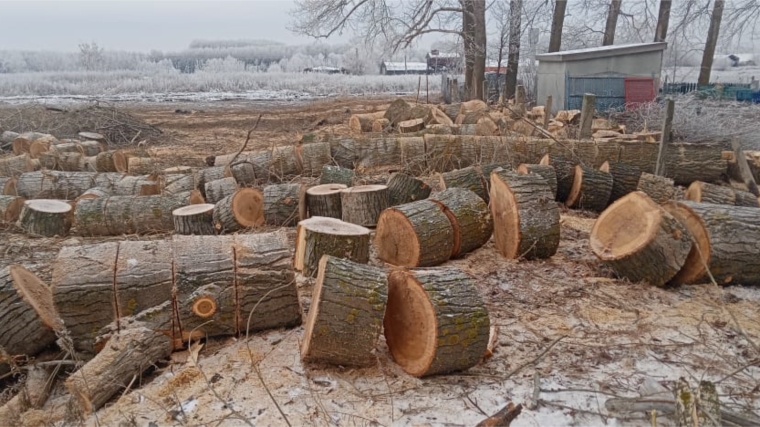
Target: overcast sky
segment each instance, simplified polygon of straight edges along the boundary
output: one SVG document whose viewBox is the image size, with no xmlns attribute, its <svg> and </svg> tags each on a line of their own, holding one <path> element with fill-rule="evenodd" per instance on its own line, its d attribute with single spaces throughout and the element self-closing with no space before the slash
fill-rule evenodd
<svg viewBox="0 0 760 427">
<path fill-rule="evenodd" d="M 292 44 L 311 43 L 313 39 L 295 35 L 286 29 L 290 20 L 289 11 L 294 5 L 293 0 L 199 1 L 165 0 L 161 1 L 133 0 L 108 0 L 86 1 L 53 0 L 43 1 L 31 0 L 15 1 L 0 0 L 0 49 L 76 51 L 79 43 L 94 41 L 109 50 L 148 51 L 152 49 L 174 51 L 186 48 L 193 39 L 268 39 Z M 345 37 L 328 40 L 335 43 L 346 41 Z"/>
</svg>

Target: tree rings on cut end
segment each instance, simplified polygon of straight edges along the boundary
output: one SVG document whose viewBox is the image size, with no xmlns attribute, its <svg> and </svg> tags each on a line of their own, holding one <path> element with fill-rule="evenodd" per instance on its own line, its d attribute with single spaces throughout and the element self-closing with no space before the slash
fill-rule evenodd
<svg viewBox="0 0 760 427">
<path fill-rule="evenodd" d="M 216 301 L 212 298 L 208 297 L 201 297 L 193 302 L 192 309 L 193 313 L 198 316 L 202 318 L 208 318 L 212 316 L 216 313 L 217 309 L 217 305 Z"/>
</svg>

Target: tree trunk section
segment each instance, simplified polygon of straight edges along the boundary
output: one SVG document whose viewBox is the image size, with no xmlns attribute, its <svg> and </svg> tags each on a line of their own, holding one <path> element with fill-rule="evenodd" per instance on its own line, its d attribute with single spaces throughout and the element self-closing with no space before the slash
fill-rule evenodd
<svg viewBox="0 0 760 427">
<path fill-rule="evenodd" d="M 127 234 L 139 234 L 163 232 L 174 230 L 174 222 L 172 212 L 176 209 L 189 204 L 189 194 L 183 193 L 178 195 L 168 196 L 157 195 L 145 196 L 115 196 L 103 198 L 84 199 L 77 202 L 75 212 L 75 221 L 77 234 L 87 236 L 103 236 Z"/>
<path fill-rule="evenodd" d="M 490 238 L 493 232 L 493 221 L 487 204 L 478 196 L 469 190 L 458 188 L 452 188 L 434 194 L 430 199 L 440 205 L 451 224 L 453 232 L 453 244 L 451 258 L 458 258 L 484 245 Z"/>
<path fill-rule="evenodd" d="M 248 228 L 264 225 L 263 195 L 260 190 L 248 188 L 244 188 L 238 190 L 233 194 L 216 203 L 213 213 L 213 221 L 215 229 L 220 233 L 229 233 Z"/>
<path fill-rule="evenodd" d="M 507 68 L 505 76 L 505 89 L 504 100 L 514 98 L 516 93 L 518 72 L 520 51 L 520 39 L 522 32 L 521 20 L 523 0 L 510 0 L 509 42 L 508 47 Z"/>
<path fill-rule="evenodd" d="M 567 205 L 572 208 L 601 212 L 608 206 L 613 185 L 613 178 L 611 174 L 582 165 L 575 166 L 575 175 L 573 181 L 573 186 L 566 202 Z"/>
<path fill-rule="evenodd" d="M 725 0 L 715 0 L 712 13 L 703 55 L 700 71 L 697 82 L 699 86 L 704 86 L 709 85 L 712 66 L 716 48 L 719 37 L 719 33 L 725 2 Z"/>
<path fill-rule="evenodd" d="M 237 161 L 232 165 L 227 165 L 224 174 L 225 178 L 233 178 L 237 184 L 241 186 L 254 186 L 258 184 L 258 182 L 254 167 L 251 163 L 244 161 Z"/>
<path fill-rule="evenodd" d="M 335 164 L 340 167 L 350 169 L 354 169 L 357 162 L 357 139 L 353 138 L 335 138 L 330 141 L 331 156 Z"/>
<path fill-rule="evenodd" d="M 371 132 L 378 133 L 387 133 L 390 128 L 390 121 L 384 117 L 380 118 L 374 120 L 371 128 Z"/>
<path fill-rule="evenodd" d="M 319 263 L 319 272 L 305 326 L 304 337 L 301 347 L 301 356 L 304 361 L 314 361 L 328 363 L 333 365 L 362 367 L 375 365 L 378 361 L 374 352 L 381 332 L 388 294 L 387 274 L 380 268 L 356 263 L 348 260 L 324 255 Z"/>
<path fill-rule="evenodd" d="M 488 196 L 483 176 L 479 170 L 473 166 L 439 174 L 439 179 L 440 185 L 443 190 L 453 188 L 461 188 L 469 190 L 476 194 L 487 203 L 488 201 Z"/>
<path fill-rule="evenodd" d="M 316 277 L 320 260 L 323 255 L 349 259 L 355 262 L 365 264 L 369 261 L 369 252 L 370 230 L 357 225 L 344 222 L 338 219 L 322 217 L 314 217 L 299 222 L 297 230 L 294 263 L 294 268 L 307 277 Z"/>
<path fill-rule="evenodd" d="M 518 166 L 517 171 L 520 174 L 527 174 L 532 173 L 541 176 L 548 184 L 553 197 L 556 199 L 557 193 L 557 175 L 553 167 L 548 165 L 530 164 L 523 163 Z"/>
<path fill-rule="evenodd" d="M 486 4 L 485 0 L 473 0 L 473 41 L 470 54 L 473 59 L 472 71 L 473 75 L 470 95 L 471 99 L 483 100 L 484 96 L 483 89 L 485 78 L 486 54 L 487 47 L 486 24 Z"/>
<path fill-rule="evenodd" d="M 22 154 L 17 156 L 0 159 L 0 176 L 7 177 L 16 177 L 24 173 L 33 171 L 34 169 L 31 161 L 31 157 L 27 154 Z"/>
<path fill-rule="evenodd" d="M 107 145 L 103 143 L 96 141 L 84 141 L 79 144 L 82 150 L 82 154 L 87 157 L 91 157 L 97 155 L 103 151 L 103 147 L 107 147 Z"/>
<path fill-rule="evenodd" d="M 362 114 L 353 114 L 349 119 L 349 129 L 353 132 L 359 134 L 365 132 L 373 132 L 373 125 L 376 119 L 382 119 L 385 115 L 385 111 L 370 113 Z"/>
<path fill-rule="evenodd" d="M 197 188 L 202 194 L 205 199 L 206 197 L 206 183 L 217 180 L 225 178 L 225 174 L 226 166 L 215 166 L 213 167 L 207 168 L 199 170 L 197 176 Z"/>
<path fill-rule="evenodd" d="M 389 198 L 388 187 L 384 185 L 362 185 L 349 188 L 342 191 L 341 197 L 342 219 L 343 221 L 367 227 L 372 227 L 376 226 L 381 212 L 389 207 Z"/>
<path fill-rule="evenodd" d="M 484 356 L 489 340 L 490 322 L 488 310 L 478 293 L 476 282 L 472 277 L 455 268 L 441 268 L 415 271 L 401 270 L 393 271 L 388 278 L 388 299 L 384 324 L 385 337 L 392 357 L 406 373 L 416 377 L 420 377 L 465 370 L 477 364 Z"/>
<path fill-rule="evenodd" d="M 194 204 L 176 209 L 172 212 L 175 232 L 182 235 L 212 235 L 216 234 L 216 230 L 214 226 L 213 218 L 214 204 L 207 204 Z"/>
<path fill-rule="evenodd" d="M 561 42 L 565 15 L 567 3 L 567 0 L 555 0 L 553 16 L 551 28 L 550 39 L 548 52 L 551 53 L 560 51 L 561 47 Z"/>
<path fill-rule="evenodd" d="M 115 196 L 141 196 L 160 195 L 161 185 L 153 176 L 142 175 L 138 176 L 125 175 L 114 181 L 110 190 L 111 194 Z M 105 174 L 100 174 L 94 177 L 94 186 L 100 186 L 109 189 L 107 185 L 98 184 L 98 178 Z M 111 181 L 107 179 L 105 181 Z"/>
<path fill-rule="evenodd" d="M 638 167 L 624 163 L 614 162 L 604 162 L 600 168 L 600 170 L 611 174 L 613 179 L 613 185 L 610 197 L 610 203 L 611 203 L 628 194 L 637 190 L 640 177 L 642 172 Z"/>
<path fill-rule="evenodd" d="M 388 186 L 389 206 L 395 206 L 411 202 L 428 198 L 431 192 L 431 188 L 422 181 L 416 178 L 402 172 L 392 174 L 388 182 Z"/>
<path fill-rule="evenodd" d="M 209 203 L 214 204 L 226 197 L 235 193 L 238 189 L 238 185 L 235 179 L 230 177 L 207 182 L 205 184 L 205 200 Z"/>
<path fill-rule="evenodd" d="M 590 240 L 592 250 L 597 257 L 620 277 L 634 282 L 645 281 L 654 286 L 662 286 L 669 282 L 682 268 L 692 247 L 692 233 L 675 218 L 645 194 L 638 191 L 625 196 L 614 203 L 600 215 L 592 228 Z"/>
<path fill-rule="evenodd" d="M 340 184 L 351 187 L 354 176 L 354 170 L 349 169 L 338 166 L 324 165 L 322 169 L 322 173 L 320 177 L 320 184 Z"/>
<path fill-rule="evenodd" d="M 0 194 L 4 195 L 15 196 L 17 195 L 16 184 L 17 181 L 16 178 L 6 177 L 0 177 Z"/>
<path fill-rule="evenodd" d="M 281 226 L 295 226 L 300 219 L 301 206 L 305 201 L 305 188 L 300 184 L 295 183 L 293 184 L 276 184 L 265 187 L 263 193 L 263 212 L 266 223 L 270 225 Z"/>
<path fill-rule="evenodd" d="M 561 156 L 555 156 L 547 154 L 541 159 L 540 164 L 552 166 L 555 171 L 557 179 L 557 184 L 556 201 L 565 203 L 572 189 L 575 176 L 575 168 L 578 164 L 578 162 Z"/>
<path fill-rule="evenodd" d="M 450 221 L 439 204 L 431 200 L 421 200 L 414 202 L 390 208 L 382 212 L 378 221 L 376 234 L 374 240 L 378 258 L 393 265 L 407 267 L 421 267 L 438 265 L 448 260 L 453 252 L 454 232 Z"/>
<path fill-rule="evenodd" d="M 498 169 L 491 173 L 490 206 L 494 224 L 494 239 L 497 250 L 505 257 L 511 259 L 523 258 L 528 259 L 549 258 L 556 253 L 560 240 L 559 210 L 551 195 L 551 190 L 544 179 L 534 174 L 523 175 L 503 169 Z"/>
<path fill-rule="evenodd" d="M 130 157 L 128 160 L 128 173 L 135 175 L 146 175 L 160 172 L 161 168 L 156 160 L 156 159 L 148 157 Z"/>
<path fill-rule="evenodd" d="M 655 31 L 654 42 L 665 42 L 667 38 L 668 29 L 669 25 L 669 21 L 671 10 L 672 0 L 660 0 L 657 23 Z"/>
<path fill-rule="evenodd" d="M 318 177 L 322 171 L 323 166 L 331 163 L 330 150 L 330 145 L 326 142 L 314 142 L 316 143 L 305 144 L 298 147 L 299 155 L 301 159 L 302 168 L 301 169 L 301 175 L 308 177 Z"/>
<path fill-rule="evenodd" d="M 123 241 L 119 243 L 114 276 L 116 309 L 118 318 L 137 315 L 142 312 L 172 299 L 173 276 L 173 258 L 171 240 L 157 240 L 155 241 Z M 172 330 L 162 330 L 163 334 L 172 335 Z"/>
<path fill-rule="evenodd" d="M 411 114 L 412 106 L 406 101 L 401 98 L 397 98 L 397 99 L 393 101 L 385 112 L 383 117 L 390 121 L 391 126 L 396 127 L 400 122 L 408 120 L 411 118 Z"/>
<path fill-rule="evenodd" d="M 163 191 L 164 194 L 168 195 L 172 195 L 194 190 L 196 188 L 195 177 L 191 174 L 172 174 L 166 176 Z"/>
<path fill-rule="evenodd" d="M 657 203 L 661 204 L 674 199 L 676 195 L 676 189 L 673 185 L 673 180 L 663 177 L 647 173 L 642 173 L 638 182 L 637 191 L 640 191 L 644 193 Z"/>
<path fill-rule="evenodd" d="M 24 229 L 25 233 L 36 236 L 50 237 L 57 236 L 63 237 L 67 236 L 72 224 L 72 206 L 65 202 L 57 200 L 43 199 L 29 200 L 25 202 L 18 220 L 19 225 Z"/>
<path fill-rule="evenodd" d="M 96 154 L 94 163 L 96 172 L 118 172 L 122 173 L 127 172 L 127 159 L 123 152 L 119 150 L 112 151 L 107 151 Z"/>
<path fill-rule="evenodd" d="M 0 195 L 0 222 L 10 223 L 14 223 L 17 221 L 24 206 L 25 199 L 17 196 L 4 195 Z"/>
<path fill-rule="evenodd" d="M 387 137 L 385 138 L 373 138 L 363 141 L 356 141 L 358 145 L 355 145 L 355 156 L 356 170 L 359 172 L 379 167 L 384 167 L 392 165 L 399 165 L 402 161 L 402 153 L 401 148 L 402 144 L 416 144 L 422 149 L 421 153 L 424 157 L 424 140 L 420 137 Z"/>
<path fill-rule="evenodd" d="M 405 171 L 412 175 L 418 176 L 424 174 L 428 171 L 426 145 L 423 137 L 411 137 L 409 138 L 399 138 L 398 143 L 400 150 L 400 163 Z"/>
<path fill-rule="evenodd" d="M 618 17 L 620 13 L 621 5 L 622 0 L 611 0 L 608 12 L 602 46 L 606 46 L 613 45 L 617 25 Z"/>
<path fill-rule="evenodd" d="M 698 181 L 694 181 L 687 189 L 685 195 L 685 199 L 690 201 L 715 204 L 731 205 L 749 207 L 758 207 L 758 200 L 755 196 L 748 192 L 737 190 L 731 187 L 721 186 Z"/>
<path fill-rule="evenodd" d="M 308 215 L 341 219 L 342 218 L 341 199 L 342 190 L 348 188 L 344 185 L 340 184 L 324 184 L 309 188 L 306 192 L 306 198 L 308 209 Z"/>
<path fill-rule="evenodd" d="M 295 146 L 282 146 L 280 147 L 273 147 L 271 154 L 271 162 L 269 170 L 270 176 L 274 177 L 279 182 L 287 181 L 289 178 L 300 175 L 302 172 L 302 165 L 298 150 Z"/>
</svg>

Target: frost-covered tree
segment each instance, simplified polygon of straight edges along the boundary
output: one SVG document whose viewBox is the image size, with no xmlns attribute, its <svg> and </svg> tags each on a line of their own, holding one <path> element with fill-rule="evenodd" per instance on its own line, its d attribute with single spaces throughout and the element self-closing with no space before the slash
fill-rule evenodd
<svg viewBox="0 0 760 427">
<path fill-rule="evenodd" d="M 104 64 L 104 49 L 93 42 L 91 43 L 83 43 L 79 44 L 79 57 L 80 63 L 84 69 L 89 71 L 102 69 Z"/>
</svg>

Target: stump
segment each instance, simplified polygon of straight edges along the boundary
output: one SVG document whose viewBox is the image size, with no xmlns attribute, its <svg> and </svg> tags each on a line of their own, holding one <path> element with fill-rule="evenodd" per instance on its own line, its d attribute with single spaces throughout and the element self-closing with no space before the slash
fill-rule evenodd
<svg viewBox="0 0 760 427">
<path fill-rule="evenodd" d="M 135 175 L 145 175 L 155 173 L 161 170 L 161 168 L 155 158 L 147 157 L 130 157 L 127 162 L 128 173 Z"/>
<path fill-rule="evenodd" d="M 312 302 L 305 325 L 304 338 L 301 347 L 301 356 L 304 361 L 318 361 L 340 366 L 373 366 L 378 362 L 374 352 L 382 328 L 388 294 L 387 275 L 383 269 L 325 255 L 319 262 L 319 273 L 313 293 Z"/>
<path fill-rule="evenodd" d="M 493 221 L 487 204 L 474 193 L 468 190 L 459 188 L 451 188 L 435 194 L 430 199 L 439 204 L 450 221 L 453 231 L 453 244 L 451 258 L 458 258 L 484 245 L 490 238 L 493 232 Z"/>
<path fill-rule="evenodd" d="M 381 112 L 368 113 L 362 114 L 353 114 L 349 119 L 348 125 L 350 130 L 355 133 L 359 134 L 360 133 L 373 131 L 373 125 L 375 120 L 384 118 L 385 112 L 381 110 Z"/>
<path fill-rule="evenodd" d="M 306 190 L 306 200 L 308 208 L 308 216 L 314 216 L 336 218 L 340 219 L 342 217 L 341 200 L 341 196 L 342 190 L 348 188 L 344 185 L 340 184 L 326 184 L 314 186 Z"/>
<path fill-rule="evenodd" d="M 320 177 L 320 184 L 340 184 L 351 187 L 354 176 L 354 170 L 343 168 L 339 166 L 324 165 L 322 169 L 322 173 Z"/>
<path fill-rule="evenodd" d="M 263 213 L 265 221 L 268 225 L 283 226 L 295 226 L 301 218 L 301 210 L 306 201 L 305 187 L 297 183 L 291 184 L 276 184 L 265 187 L 263 193 Z"/>
<path fill-rule="evenodd" d="M 238 231 L 242 229 L 263 225 L 264 224 L 263 201 L 263 195 L 260 190 L 249 188 L 244 188 L 238 190 L 233 194 L 216 203 L 213 213 L 213 223 L 216 231 L 221 233 Z"/>
<path fill-rule="evenodd" d="M 431 192 L 430 186 L 418 179 L 407 174 L 399 172 L 392 174 L 387 184 L 389 200 L 389 206 L 394 206 L 428 198 Z"/>
<path fill-rule="evenodd" d="M 610 197 L 613 184 L 613 179 L 611 174 L 583 165 L 577 165 L 575 168 L 575 175 L 573 179 L 573 184 L 567 198 L 566 203 L 568 207 L 599 212 L 603 211 L 607 207 Z"/>
<path fill-rule="evenodd" d="M 478 293 L 474 279 L 455 267 L 414 271 L 397 270 L 390 273 L 388 280 L 388 299 L 384 324 L 385 338 L 392 357 L 406 373 L 418 377 L 441 374 L 468 369 L 478 363 L 485 354 L 489 339 L 490 322 L 487 308 Z"/>
<path fill-rule="evenodd" d="M 168 301 L 172 301 L 173 273 L 173 258 L 171 240 L 157 240 L 155 241 L 123 241 L 119 243 L 118 252 L 114 273 L 115 306 L 118 326 L 120 330 L 126 327 L 118 320 L 123 317 L 134 316 Z M 173 332 L 169 329 L 162 332 L 170 336 Z"/>
<path fill-rule="evenodd" d="M 383 211 L 379 218 L 374 242 L 379 258 L 385 262 L 398 266 L 411 267 L 437 266 L 450 258 L 454 241 L 454 233 L 451 223 L 439 204 L 431 200 L 421 200 L 419 201 L 393 207 Z"/>
<path fill-rule="evenodd" d="M 685 194 L 685 199 L 692 201 L 705 203 L 731 205 L 750 207 L 758 207 L 758 200 L 750 193 L 729 187 L 721 186 L 698 181 L 694 181 L 688 188 Z"/>
<path fill-rule="evenodd" d="M 556 199 L 557 193 L 557 176 L 554 168 L 548 165 L 530 164 L 523 163 L 519 165 L 516 171 L 520 174 L 534 173 L 542 177 L 546 181 L 550 188 L 553 197 Z"/>
<path fill-rule="evenodd" d="M 451 188 L 462 188 L 473 192 L 483 199 L 487 203 L 489 199 L 482 173 L 474 166 L 465 168 L 443 173 L 438 175 L 441 188 L 445 190 Z"/>
<path fill-rule="evenodd" d="M 557 178 L 557 192 L 556 201 L 565 202 L 571 191 L 573 186 L 573 180 L 575 176 L 575 167 L 579 162 L 567 158 L 546 154 L 540 161 L 540 165 L 548 165 L 554 168 Z"/>
<path fill-rule="evenodd" d="M 211 235 L 216 234 L 216 230 L 214 226 L 213 219 L 214 204 L 207 204 L 194 204 L 176 209 L 172 212 L 174 224 L 174 229 L 177 234 L 190 235 Z"/>
<path fill-rule="evenodd" d="M 126 234 L 134 234 L 164 232 L 174 230 L 174 223 L 172 212 L 176 209 L 187 205 L 190 199 L 190 193 L 182 193 L 171 196 L 153 195 L 147 196 L 117 196 L 77 200 L 75 214 L 75 221 L 77 234 L 87 236 L 104 236 Z"/>
<path fill-rule="evenodd" d="M 639 180 L 642 173 L 641 169 L 634 165 L 623 163 L 605 161 L 600 168 L 601 171 L 611 173 L 613 180 L 613 185 L 609 203 L 611 203 L 628 194 L 638 189 Z"/>
<path fill-rule="evenodd" d="M 708 269 L 719 285 L 737 284 L 742 285 L 760 285 L 760 266 L 757 262 L 757 255 L 760 251 L 760 217 L 756 208 L 721 205 L 685 201 L 666 203 L 663 207 L 684 225 L 694 237 L 694 244 L 682 268 L 670 282 L 675 284 L 692 283 L 709 283 Z"/>
<path fill-rule="evenodd" d="M 25 201 L 18 222 L 27 234 L 46 237 L 61 236 L 67 236 L 72 224 L 72 206 L 65 202 L 57 200 L 45 199 L 39 199 Z"/>
<path fill-rule="evenodd" d="M 534 174 L 522 175 L 502 169 L 491 172 L 490 207 L 494 224 L 494 240 L 497 250 L 506 258 L 514 259 L 522 257 L 528 259 L 548 258 L 556 253 L 560 240 L 559 209 L 552 196 L 550 188 L 544 179 Z"/>
<path fill-rule="evenodd" d="M 384 185 L 361 185 L 342 190 L 341 197 L 342 219 L 343 221 L 367 227 L 373 227 L 377 225 L 379 214 L 389 206 L 389 200 L 388 187 Z"/>
<path fill-rule="evenodd" d="M 0 159 L 0 176 L 7 177 L 16 177 L 26 172 L 30 172 L 34 170 L 31 157 L 27 154 L 23 154 L 17 156 Z"/>
<path fill-rule="evenodd" d="M 214 204 L 226 197 L 235 193 L 238 187 L 236 180 L 231 177 L 230 177 L 217 180 L 206 182 L 205 187 L 205 200 L 209 203 Z"/>
<path fill-rule="evenodd" d="M 63 331 L 63 325 L 53 304 L 51 289 L 36 276 L 22 266 L 14 265 L 0 269 L 0 346 L 9 356 L 23 355 L 34 356 L 47 347 L 54 343 L 56 339 L 55 331 Z"/>
<path fill-rule="evenodd" d="M 15 223 L 18 219 L 21 212 L 24 206 L 25 199 L 21 197 L 6 195 L 0 195 L 0 222 L 11 223 Z"/>
<path fill-rule="evenodd" d="M 692 247 L 692 233 L 675 218 L 664 210 L 654 201 L 645 194 L 637 191 L 621 198 L 605 210 L 599 217 L 592 228 L 590 240 L 592 250 L 597 257 L 620 277 L 625 278 L 633 282 L 646 281 L 654 286 L 662 286 L 672 279 L 682 268 Z"/>
<path fill-rule="evenodd" d="M 140 376 L 142 372 L 169 356 L 172 350 L 171 339 L 165 335 L 145 327 L 134 327 L 114 335 L 102 351 L 67 379 L 65 384 L 67 389 L 74 398 L 75 403 L 83 414 L 89 415 L 96 411 L 112 398 L 116 394 L 123 391 L 136 376 Z"/>
<path fill-rule="evenodd" d="M 644 172 L 641 175 L 638 184 L 637 191 L 643 192 L 654 201 L 659 204 L 661 204 L 674 199 L 676 195 L 676 190 L 673 184 L 673 180 L 665 177 L 659 176 Z"/>
<path fill-rule="evenodd" d="M 317 274 L 319 262 L 323 255 L 349 259 L 357 263 L 366 264 L 369 260 L 370 230 L 364 227 L 342 221 L 334 218 L 318 217 L 313 217 L 299 222 L 297 229 L 294 263 L 295 270 L 300 271 L 307 277 L 313 277 Z"/>
</svg>

